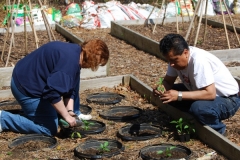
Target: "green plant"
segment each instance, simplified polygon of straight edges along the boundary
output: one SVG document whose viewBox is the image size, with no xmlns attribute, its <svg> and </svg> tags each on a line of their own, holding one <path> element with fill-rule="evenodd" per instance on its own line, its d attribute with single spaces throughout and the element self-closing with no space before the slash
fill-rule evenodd
<svg viewBox="0 0 240 160">
<path fill-rule="evenodd" d="M 166 150 L 161 150 L 157 151 L 157 154 L 164 154 L 164 156 L 171 157 L 172 156 L 171 151 L 172 150 L 177 147 L 173 146 L 169 146 L 171 147 L 167 147 Z"/>
<path fill-rule="evenodd" d="M 158 91 L 163 92 L 165 91 L 165 89 L 163 85 L 163 78 L 159 78 L 159 81 L 157 83 L 158 87 L 157 88 Z"/>
<path fill-rule="evenodd" d="M 179 134 L 182 134 L 186 133 L 190 134 L 191 132 L 195 132 L 195 130 L 192 125 L 191 123 L 186 120 L 183 120 L 183 118 L 179 118 L 179 120 L 174 120 L 169 123 L 175 124 L 175 126 Z"/>
<path fill-rule="evenodd" d="M 71 138 L 74 139 L 75 137 L 79 138 L 81 138 L 81 134 L 79 132 L 75 131 L 73 133 L 72 131 Z M 75 135 L 76 135 L 77 136 L 75 136 Z"/>
<path fill-rule="evenodd" d="M 81 119 L 84 124 L 83 127 L 85 130 L 88 130 L 90 126 L 90 125 L 94 125 L 94 123 L 93 122 L 89 122 L 86 120 Z"/>
<path fill-rule="evenodd" d="M 99 149 L 100 153 L 107 152 L 111 151 L 110 150 L 108 147 L 109 143 L 106 141 L 102 144 L 100 144 L 100 148 Z"/>
</svg>

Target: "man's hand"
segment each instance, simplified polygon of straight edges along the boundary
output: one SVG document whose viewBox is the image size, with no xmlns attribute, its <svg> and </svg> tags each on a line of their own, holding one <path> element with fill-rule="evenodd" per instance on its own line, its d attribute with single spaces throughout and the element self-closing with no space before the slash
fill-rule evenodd
<svg viewBox="0 0 240 160">
<path fill-rule="evenodd" d="M 178 97 L 178 91 L 174 90 L 169 90 L 165 92 L 160 96 L 160 100 L 161 99 L 163 103 L 168 103 L 172 101 L 177 101 Z"/>
<path fill-rule="evenodd" d="M 153 95 L 156 97 L 161 97 L 164 93 L 158 90 L 157 89 L 156 87 L 154 90 L 153 88 Z"/>
</svg>

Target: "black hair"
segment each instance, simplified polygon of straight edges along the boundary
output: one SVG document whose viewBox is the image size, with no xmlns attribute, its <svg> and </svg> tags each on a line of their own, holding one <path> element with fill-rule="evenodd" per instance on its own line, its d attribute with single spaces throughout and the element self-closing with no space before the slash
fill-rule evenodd
<svg viewBox="0 0 240 160">
<path fill-rule="evenodd" d="M 160 41 L 159 46 L 160 52 L 165 56 L 172 50 L 174 55 L 181 55 L 183 53 L 184 49 L 190 50 L 189 49 L 188 45 L 187 43 L 183 37 L 181 35 L 177 34 L 168 34 Z"/>
</svg>

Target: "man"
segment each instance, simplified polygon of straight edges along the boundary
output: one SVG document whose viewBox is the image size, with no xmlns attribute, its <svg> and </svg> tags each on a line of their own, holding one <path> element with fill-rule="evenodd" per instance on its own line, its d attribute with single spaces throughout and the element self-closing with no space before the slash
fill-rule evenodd
<svg viewBox="0 0 240 160">
<path fill-rule="evenodd" d="M 234 115 L 240 106 L 240 98 L 238 97 L 239 87 L 237 82 L 233 77 L 227 68 L 217 57 L 206 51 L 198 48 L 189 46 L 182 36 L 178 34 L 168 34 L 161 40 L 159 45 L 160 51 L 169 63 L 166 75 L 163 81 L 163 85 L 166 91 L 164 93 L 157 90 L 157 88 L 153 90 L 154 94 L 160 97 L 162 101 L 180 109 L 181 110 L 190 112 L 195 118 L 203 124 L 209 126 L 221 134 L 224 134 L 227 126 L 221 121 Z M 174 84 L 177 77 L 181 79 L 182 83 Z"/>
</svg>

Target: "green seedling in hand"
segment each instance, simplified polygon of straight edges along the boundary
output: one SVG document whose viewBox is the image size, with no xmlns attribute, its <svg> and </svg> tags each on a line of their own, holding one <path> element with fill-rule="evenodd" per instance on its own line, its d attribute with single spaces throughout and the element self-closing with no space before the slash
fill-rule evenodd
<svg viewBox="0 0 240 160">
<path fill-rule="evenodd" d="M 171 157 L 172 156 L 171 151 L 172 150 L 177 147 L 173 146 L 170 146 L 172 147 L 167 147 L 166 150 L 161 150 L 157 151 L 157 154 L 164 154 L 164 156 Z"/>
<path fill-rule="evenodd" d="M 83 120 L 82 118 L 82 122 L 84 123 L 83 128 L 86 130 L 88 130 L 90 126 L 90 125 L 94 125 L 94 123 L 92 122 L 88 122 L 87 120 Z"/>
<path fill-rule="evenodd" d="M 81 134 L 79 132 L 75 131 L 71 134 L 71 138 L 74 139 L 76 137 L 77 138 L 81 138 Z"/>
<path fill-rule="evenodd" d="M 163 85 L 163 78 L 159 78 L 159 80 L 157 84 L 158 85 L 157 90 L 163 93 L 164 93 L 165 89 Z"/>
<path fill-rule="evenodd" d="M 110 150 L 108 147 L 109 143 L 106 141 L 102 144 L 100 144 L 100 148 L 99 149 L 100 153 L 109 152 Z"/>
</svg>

